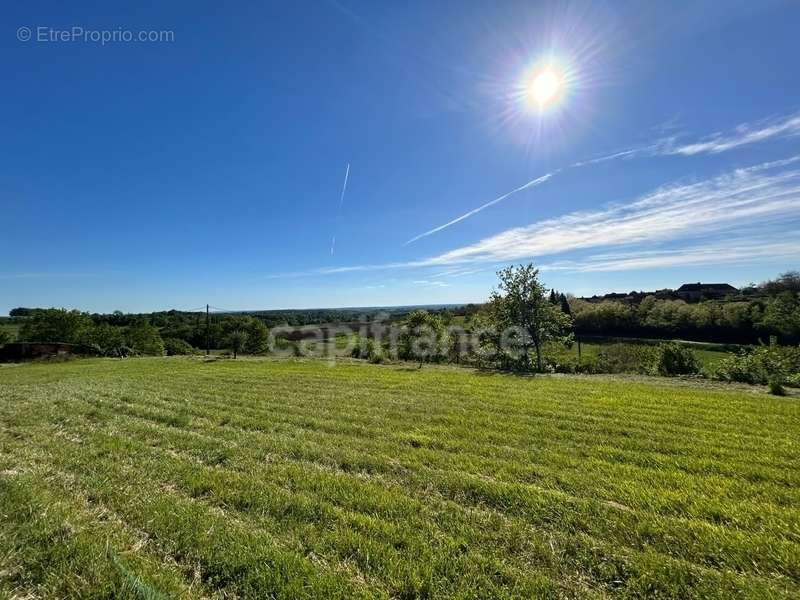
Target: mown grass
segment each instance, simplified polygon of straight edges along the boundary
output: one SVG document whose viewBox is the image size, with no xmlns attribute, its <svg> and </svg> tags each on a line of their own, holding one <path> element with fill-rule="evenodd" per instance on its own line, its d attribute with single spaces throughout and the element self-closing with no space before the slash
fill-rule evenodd
<svg viewBox="0 0 800 600">
<path fill-rule="evenodd" d="M 800 593 L 800 411 L 798 402 L 759 394 L 598 377 L 519 377 L 473 373 L 466 370 L 284 360 L 206 361 L 177 358 L 85 361 L 0 368 L 0 588 L 7 596 L 92 597 L 412 598 L 417 597 L 509 598 L 514 597 L 797 597 Z"/>
</svg>

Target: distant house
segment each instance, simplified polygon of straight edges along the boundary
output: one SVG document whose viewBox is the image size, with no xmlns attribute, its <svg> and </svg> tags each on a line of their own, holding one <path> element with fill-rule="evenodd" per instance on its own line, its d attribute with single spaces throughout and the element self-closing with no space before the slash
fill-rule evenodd
<svg viewBox="0 0 800 600">
<path fill-rule="evenodd" d="M 697 301 L 705 299 L 711 299 L 722 298 L 730 294 L 738 292 L 738 289 L 726 283 L 702 283 L 701 282 L 684 284 L 676 290 L 675 294 L 680 298 L 687 301 Z"/>
</svg>

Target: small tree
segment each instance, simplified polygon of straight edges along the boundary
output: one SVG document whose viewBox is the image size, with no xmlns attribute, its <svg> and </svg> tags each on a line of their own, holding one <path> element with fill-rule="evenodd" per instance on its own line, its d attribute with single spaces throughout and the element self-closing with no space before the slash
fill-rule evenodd
<svg viewBox="0 0 800 600">
<path fill-rule="evenodd" d="M 227 345 L 233 353 L 233 358 L 236 359 L 238 354 L 241 352 L 247 343 L 248 337 L 246 332 L 241 330 L 234 330 L 229 335 L 227 339 Z"/>
<path fill-rule="evenodd" d="M 399 355 L 402 359 L 419 361 L 420 369 L 424 362 L 438 360 L 444 357 L 447 351 L 447 334 L 441 318 L 437 315 L 433 315 L 424 310 L 418 310 L 410 314 L 400 335 L 399 344 Z"/>
<path fill-rule="evenodd" d="M 2 346 L 11 341 L 11 337 L 6 331 L 2 330 L 0 330 L 0 346 Z"/>
<path fill-rule="evenodd" d="M 549 301 L 546 289 L 538 279 L 538 270 L 532 264 L 508 267 L 497 273 L 500 280 L 499 291 L 494 291 L 486 308 L 488 320 L 495 332 L 494 342 L 506 358 L 510 355 L 518 357 L 517 362 L 525 369 L 530 369 L 530 349 L 535 350 L 537 371 L 542 371 L 542 345 L 549 341 L 558 341 L 567 342 L 571 337 L 570 330 L 572 323 L 571 317 L 563 312 L 559 303 L 554 304 Z"/>
<path fill-rule="evenodd" d="M 567 315 L 571 317 L 572 313 L 570 305 L 568 300 L 566 296 L 562 293 L 559 300 L 562 312 Z"/>
<path fill-rule="evenodd" d="M 247 339 L 244 345 L 244 351 L 249 354 L 255 355 L 265 353 L 269 348 L 269 331 L 265 324 L 260 320 L 256 318 L 252 318 L 246 330 Z"/>
<path fill-rule="evenodd" d="M 103 354 L 110 356 L 118 356 L 121 348 L 127 345 L 126 343 L 122 328 L 113 326 L 107 323 L 100 323 L 92 329 L 88 336 L 90 343 L 99 347 Z"/>
<path fill-rule="evenodd" d="M 135 351 L 143 355 L 164 356 L 164 343 L 157 328 L 145 322 L 141 322 L 129 328 L 126 335 L 127 345 Z"/>
</svg>

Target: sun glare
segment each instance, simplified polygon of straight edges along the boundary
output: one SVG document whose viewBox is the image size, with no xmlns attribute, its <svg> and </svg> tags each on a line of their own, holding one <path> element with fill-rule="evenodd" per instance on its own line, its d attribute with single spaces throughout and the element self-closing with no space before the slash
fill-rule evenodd
<svg viewBox="0 0 800 600">
<path fill-rule="evenodd" d="M 534 105 L 539 108 L 544 108 L 553 104 L 558 101 L 562 93 L 563 87 L 563 78 L 557 71 L 550 67 L 534 72 L 528 83 L 527 90 L 528 100 Z"/>
</svg>

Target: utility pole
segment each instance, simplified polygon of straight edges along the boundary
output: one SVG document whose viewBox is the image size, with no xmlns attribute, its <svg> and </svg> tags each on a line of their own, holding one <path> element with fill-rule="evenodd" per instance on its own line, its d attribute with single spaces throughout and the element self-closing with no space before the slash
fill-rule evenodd
<svg viewBox="0 0 800 600">
<path fill-rule="evenodd" d="M 209 310 L 209 306 L 207 303 L 206 308 L 206 355 L 208 356 L 210 353 L 210 331 Z"/>
</svg>

